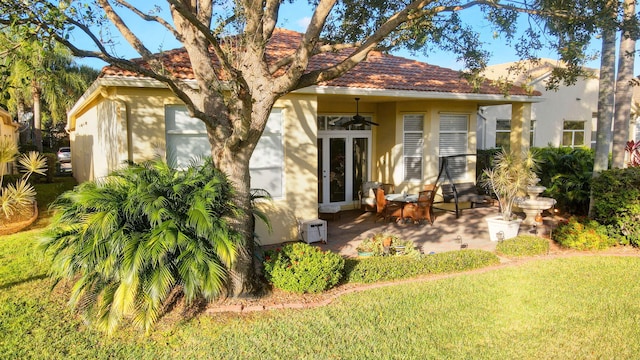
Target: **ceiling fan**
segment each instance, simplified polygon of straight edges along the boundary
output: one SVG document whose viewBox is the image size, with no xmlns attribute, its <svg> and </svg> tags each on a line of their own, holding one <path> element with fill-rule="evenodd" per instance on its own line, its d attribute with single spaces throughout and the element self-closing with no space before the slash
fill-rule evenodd
<svg viewBox="0 0 640 360">
<path fill-rule="evenodd" d="M 367 125 L 372 125 L 379 126 L 379 124 L 368 120 L 364 117 L 359 114 L 358 101 L 359 103 L 360 98 L 355 98 L 356 102 L 356 115 L 349 121 L 343 124 L 344 128 L 352 125 L 360 126 Z"/>
</svg>

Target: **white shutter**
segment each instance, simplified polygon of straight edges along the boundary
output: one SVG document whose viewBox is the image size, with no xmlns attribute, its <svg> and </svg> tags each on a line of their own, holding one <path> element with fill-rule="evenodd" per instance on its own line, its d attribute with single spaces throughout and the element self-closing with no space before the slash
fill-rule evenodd
<svg viewBox="0 0 640 360">
<path fill-rule="evenodd" d="M 283 184 L 284 160 L 284 151 L 282 131 L 283 123 L 281 109 L 273 109 L 269 118 L 264 132 L 258 143 L 250 160 L 251 187 L 267 190 L 273 198 L 280 198 L 284 197 Z"/>
<path fill-rule="evenodd" d="M 440 157 L 464 154 L 468 153 L 468 128 L 469 120 L 468 115 L 462 114 L 440 114 L 439 153 Z M 455 158 L 450 158 L 448 162 L 448 168 L 451 175 L 454 180 L 460 179 L 464 179 L 467 171 L 467 162 L 465 157 L 457 157 Z"/>
<path fill-rule="evenodd" d="M 166 150 L 168 163 L 172 166 L 179 169 L 187 167 L 195 158 L 211 155 L 211 148 L 207 138 L 206 125 L 199 119 L 190 117 L 185 106 L 181 105 L 170 105 L 165 107 Z"/>
<path fill-rule="evenodd" d="M 424 123 L 423 125 L 424 119 L 423 115 L 405 115 L 404 118 L 403 128 L 404 132 L 403 137 L 403 150 L 404 172 L 404 181 L 421 180 L 422 178 L 423 149 L 424 139 L 423 133 Z"/>
</svg>

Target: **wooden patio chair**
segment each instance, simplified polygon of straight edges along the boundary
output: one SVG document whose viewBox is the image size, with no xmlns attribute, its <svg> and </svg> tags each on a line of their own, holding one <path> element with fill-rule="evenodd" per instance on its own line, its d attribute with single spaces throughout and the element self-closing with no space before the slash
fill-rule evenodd
<svg viewBox="0 0 640 360">
<path fill-rule="evenodd" d="M 381 187 L 376 190 L 376 207 L 377 215 L 374 221 L 376 221 L 381 218 L 387 220 L 394 217 L 398 218 L 402 218 L 402 206 L 396 203 L 388 201 L 385 197 L 385 190 Z"/>
<path fill-rule="evenodd" d="M 420 223 L 424 220 L 428 221 L 432 226 L 435 219 L 432 206 L 434 201 L 435 195 L 437 191 L 438 187 L 437 186 L 433 186 L 432 190 L 428 190 L 420 191 L 419 194 L 417 203 L 405 206 L 405 218 L 407 217 L 411 218 L 414 222 L 418 222 Z"/>
</svg>

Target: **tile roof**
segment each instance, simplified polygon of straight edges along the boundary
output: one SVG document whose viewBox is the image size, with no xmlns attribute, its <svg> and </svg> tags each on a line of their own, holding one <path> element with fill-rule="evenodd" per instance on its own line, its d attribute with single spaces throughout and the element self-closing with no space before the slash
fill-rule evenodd
<svg viewBox="0 0 640 360">
<path fill-rule="evenodd" d="M 470 94 L 503 94 L 503 90 L 487 81 L 483 82 L 478 91 L 474 91 L 473 87 L 462 77 L 458 71 L 404 58 L 374 51 L 369 54 L 367 59 L 339 78 L 317 85 L 352 88 L 398 90 Z M 292 53 L 302 37 L 301 33 L 283 29 L 277 29 L 268 44 L 267 49 L 267 60 L 272 61 Z M 195 79 L 186 51 L 181 48 L 162 52 L 162 65 L 178 79 Z M 308 71 L 312 71 L 328 65 L 332 65 L 345 58 L 351 50 L 325 53 L 313 56 L 309 61 Z M 108 66 L 102 69 L 101 77 L 142 77 L 139 74 L 112 66 Z M 530 95 L 522 87 L 512 86 L 509 92 L 512 95 Z M 218 62 L 215 56 L 212 60 L 214 64 Z M 132 60 L 142 63 L 141 58 Z"/>
</svg>

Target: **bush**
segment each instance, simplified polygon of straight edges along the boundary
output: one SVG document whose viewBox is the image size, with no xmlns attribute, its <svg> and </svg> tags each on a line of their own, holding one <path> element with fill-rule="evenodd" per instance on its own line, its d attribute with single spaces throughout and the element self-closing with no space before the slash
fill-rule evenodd
<svg viewBox="0 0 640 360">
<path fill-rule="evenodd" d="M 553 197 L 557 202 L 556 207 L 564 212 L 576 215 L 587 215 L 590 198 L 594 159 L 594 151 L 588 148 L 550 147 L 534 149 L 539 160 L 539 169 L 540 185 L 547 187 L 544 196 Z"/>
<path fill-rule="evenodd" d="M 229 224 L 228 219 L 239 214 L 239 210 L 232 204 L 233 190 L 225 175 L 215 168 L 211 159 L 207 158 L 202 165 L 192 165 L 182 172 L 171 168 L 161 160 L 131 166 L 113 173 L 99 182 L 86 182 L 63 194 L 52 205 L 55 215 L 49 230 L 42 242 L 42 247 L 52 258 L 50 272 L 56 281 L 67 279 L 75 283 L 69 303 L 83 312 L 87 321 L 94 322 L 103 330 L 113 332 L 124 318 L 130 318 L 148 332 L 161 315 L 176 291 L 180 290 L 188 305 L 200 299 L 213 300 L 224 291 L 229 269 L 234 265 L 242 238 Z"/>
<path fill-rule="evenodd" d="M 345 261 L 340 255 L 329 251 L 325 252 L 316 247 L 303 243 L 293 243 L 275 251 L 267 252 L 264 265 L 266 278 L 277 288 L 287 291 L 299 293 L 319 293 L 336 285 L 341 279 Z"/>
<path fill-rule="evenodd" d="M 345 265 L 345 282 L 367 283 L 408 278 L 423 275 L 469 270 L 496 264 L 500 261 L 495 254 L 482 250 L 472 250 L 468 249 L 414 257 L 379 257 L 348 259 Z"/>
<path fill-rule="evenodd" d="M 499 255 L 512 256 L 516 257 L 521 256 L 529 256 L 547 254 L 549 250 L 549 242 L 547 239 L 531 235 L 520 235 L 513 238 L 505 240 L 498 243 L 496 247 L 496 251 Z"/>
<path fill-rule="evenodd" d="M 624 245 L 631 244 L 635 246 L 640 246 L 640 167 L 630 167 L 623 169 L 614 169 L 601 172 L 599 176 L 593 180 L 594 203 L 593 208 L 593 219 L 607 227 L 609 236 L 619 243 Z"/>
<path fill-rule="evenodd" d="M 608 236 L 606 227 L 593 220 L 583 218 L 571 217 L 566 222 L 561 222 L 553 232 L 552 236 L 555 241 L 564 247 L 580 250 L 602 250 L 614 245 L 617 242 Z"/>
</svg>

